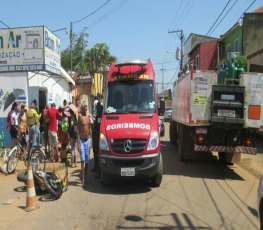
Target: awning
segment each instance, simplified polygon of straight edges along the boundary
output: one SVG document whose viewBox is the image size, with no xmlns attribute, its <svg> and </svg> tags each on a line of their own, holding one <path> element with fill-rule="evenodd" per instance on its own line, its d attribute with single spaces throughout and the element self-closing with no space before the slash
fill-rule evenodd
<svg viewBox="0 0 263 230">
<path fill-rule="evenodd" d="M 73 84 L 75 87 L 75 82 L 69 74 L 61 67 L 61 77 L 65 78 L 67 80 Z"/>
</svg>

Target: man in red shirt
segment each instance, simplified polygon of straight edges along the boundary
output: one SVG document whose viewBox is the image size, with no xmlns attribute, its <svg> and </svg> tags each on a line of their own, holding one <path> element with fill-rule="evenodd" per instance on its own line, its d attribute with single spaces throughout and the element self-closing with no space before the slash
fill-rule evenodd
<svg viewBox="0 0 263 230">
<path fill-rule="evenodd" d="M 58 150 L 58 145 L 57 126 L 57 120 L 61 115 L 61 114 L 56 108 L 56 106 L 54 102 L 49 109 L 48 108 L 47 115 L 49 120 L 48 127 L 48 131 L 49 143 L 51 148 L 50 157 L 51 162 L 54 162 L 54 147 L 56 151 L 56 161 L 61 161 L 60 156 L 60 154 Z"/>
</svg>

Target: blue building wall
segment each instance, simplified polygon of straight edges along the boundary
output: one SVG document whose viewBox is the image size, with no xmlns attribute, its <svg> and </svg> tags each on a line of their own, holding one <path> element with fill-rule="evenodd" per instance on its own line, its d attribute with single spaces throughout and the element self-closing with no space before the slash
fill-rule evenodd
<svg viewBox="0 0 263 230">
<path fill-rule="evenodd" d="M 4 129 L 4 138 L 5 136 L 4 142 L 4 146 L 6 147 L 10 147 L 11 145 L 11 138 L 9 130 L 7 129 L 7 125 L 6 121 L 7 119 L 3 117 L 1 117 L 0 120 L 0 130 Z"/>
</svg>

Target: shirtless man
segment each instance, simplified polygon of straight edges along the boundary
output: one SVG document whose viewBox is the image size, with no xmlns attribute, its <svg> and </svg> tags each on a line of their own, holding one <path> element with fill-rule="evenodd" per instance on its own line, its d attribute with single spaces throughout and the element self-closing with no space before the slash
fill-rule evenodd
<svg viewBox="0 0 263 230">
<path fill-rule="evenodd" d="M 88 165 L 90 157 L 90 147 L 91 140 L 90 142 L 91 136 L 91 122 L 89 113 L 87 111 L 87 106 L 85 105 L 81 105 L 81 109 L 80 113 L 78 117 L 78 134 L 80 150 L 81 165 L 80 178 L 82 183 L 82 187 L 86 189 L 87 183 Z"/>
</svg>

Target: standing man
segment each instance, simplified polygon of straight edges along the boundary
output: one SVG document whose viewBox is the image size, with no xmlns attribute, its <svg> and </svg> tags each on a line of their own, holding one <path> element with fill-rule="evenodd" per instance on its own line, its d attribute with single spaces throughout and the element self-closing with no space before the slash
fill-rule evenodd
<svg viewBox="0 0 263 230">
<path fill-rule="evenodd" d="M 96 111 L 97 113 L 96 108 L 98 102 L 98 98 L 96 97 L 94 98 L 93 107 L 93 113 L 92 113 L 95 118 L 96 116 Z"/>
<path fill-rule="evenodd" d="M 42 114 L 43 118 L 43 124 L 44 138 L 45 152 L 46 156 L 48 152 L 47 149 L 49 150 L 49 155 L 50 153 L 50 149 L 48 137 L 48 125 L 49 121 L 47 113 L 48 113 L 49 105 L 46 105 L 45 108 L 42 113 L 43 115 Z"/>
<path fill-rule="evenodd" d="M 58 150 L 58 145 L 57 126 L 57 119 L 62 116 L 61 115 L 57 109 L 55 103 L 52 103 L 51 107 L 48 109 L 47 114 L 49 122 L 48 123 L 48 130 L 49 144 L 51 149 L 50 154 L 50 158 L 51 162 L 54 162 L 54 148 L 56 152 L 56 161 L 61 161 L 60 156 L 60 154 Z"/>
<path fill-rule="evenodd" d="M 99 178 L 100 176 L 99 159 L 99 147 L 100 129 L 100 124 L 102 115 L 103 107 L 101 103 L 101 102 L 98 101 L 96 105 L 96 115 L 93 127 L 92 137 L 92 141 L 94 157 L 94 167 L 92 170 L 92 172 L 96 172 L 97 174 L 95 178 Z"/>
<path fill-rule="evenodd" d="M 87 106 L 85 105 L 81 105 L 81 109 L 78 120 L 78 130 L 79 136 L 78 134 L 80 148 L 81 168 L 80 174 L 80 178 L 82 183 L 82 187 L 86 189 L 87 183 L 88 165 L 90 157 L 90 151 L 91 125 L 90 116 L 87 110 Z"/>
<path fill-rule="evenodd" d="M 35 127 L 36 131 L 35 130 L 36 136 L 35 141 L 37 142 L 33 144 L 35 145 L 38 146 L 40 146 L 40 119 L 42 114 L 40 113 L 39 112 L 37 106 L 37 102 L 35 98 L 32 103 L 36 104 L 35 105 L 35 109 L 38 115 L 38 117 L 37 122 Z"/>
<path fill-rule="evenodd" d="M 31 150 L 31 149 L 36 142 L 36 126 L 41 116 L 41 114 L 39 115 L 36 111 L 36 105 L 34 101 L 33 101 L 29 110 L 27 110 L 26 116 L 28 131 L 28 138 L 29 136 L 28 145 L 28 158 Z"/>
</svg>

